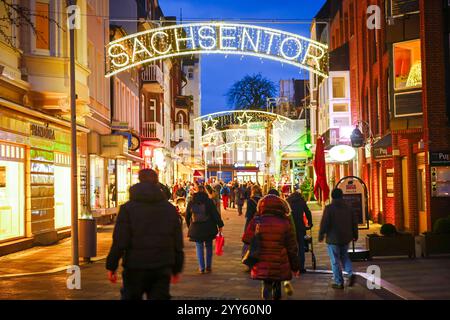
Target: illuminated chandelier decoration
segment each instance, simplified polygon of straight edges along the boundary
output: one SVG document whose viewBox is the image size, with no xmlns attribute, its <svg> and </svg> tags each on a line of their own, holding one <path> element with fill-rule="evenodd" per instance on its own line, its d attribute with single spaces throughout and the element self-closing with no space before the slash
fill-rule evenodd
<svg viewBox="0 0 450 320">
<path fill-rule="evenodd" d="M 183 56 L 190 56 L 198 54 L 215 54 L 249 56 L 276 61 L 292 65 L 326 78 L 328 77 L 328 46 L 319 42 L 285 31 L 255 25 L 219 22 L 199 22 L 201 23 L 181 24 L 150 29 L 120 38 L 109 43 L 106 47 L 106 76 L 109 77 L 133 67 L 169 58 Z"/>
</svg>

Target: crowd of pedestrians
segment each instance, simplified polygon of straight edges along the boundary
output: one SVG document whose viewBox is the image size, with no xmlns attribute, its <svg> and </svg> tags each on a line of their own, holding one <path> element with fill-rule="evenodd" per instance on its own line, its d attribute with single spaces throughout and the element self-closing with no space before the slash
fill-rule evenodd
<svg viewBox="0 0 450 320">
<path fill-rule="evenodd" d="M 113 234 L 113 242 L 106 263 L 109 281 L 117 282 L 117 271 L 120 259 L 122 259 L 123 273 L 122 299 L 142 299 L 145 293 L 146 299 L 170 299 L 170 283 L 178 283 L 184 265 L 183 238 L 182 226 L 184 221 L 187 227 L 187 235 L 190 241 L 195 243 L 199 274 L 213 273 L 213 241 L 224 227 L 222 216 L 229 208 L 237 209 L 238 216 L 244 215 L 242 240 L 243 244 L 242 256 L 257 252 L 257 259 L 248 269 L 251 278 L 262 282 L 262 299 L 281 300 L 283 283 L 287 289 L 291 278 L 307 272 L 305 265 L 306 231 L 313 227 L 311 211 L 299 190 L 291 191 L 286 188 L 270 189 L 265 196 L 260 185 L 250 182 L 246 183 L 215 181 L 210 183 L 186 182 L 175 183 L 172 189 L 160 183 L 156 172 L 150 169 L 142 169 L 139 175 L 140 182 L 130 188 L 130 200 L 120 207 Z M 319 241 L 326 240 L 333 271 L 333 288 L 342 289 L 344 284 L 342 269 L 349 275 L 348 285 L 352 286 L 355 279 L 347 252 L 349 243 L 358 238 L 357 220 L 343 199 L 341 190 L 335 189 L 332 193 L 332 203 L 325 208 L 320 227 Z M 285 290 L 288 295 L 293 291 Z"/>
</svg>

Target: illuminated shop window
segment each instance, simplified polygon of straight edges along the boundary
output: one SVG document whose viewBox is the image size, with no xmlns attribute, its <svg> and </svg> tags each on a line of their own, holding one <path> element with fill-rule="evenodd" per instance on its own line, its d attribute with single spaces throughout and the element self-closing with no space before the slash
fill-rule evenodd
<svg viewBox="0 0 450 320">
<path fill-rule="evenodd" d="M 418 40 L 405 42 L 394 44 L 394 63 L 395 85 L 395 89 L 398 90 L 413 88 L 420 88 L 422 84 L 421 53 L 420 40 Z"/>
<path fill-rule="evenodd" d="M 105 190 L 104 167 L 104 159 L 93 155 L 91 155 L 90 158 L 90 205 L 92 209 L 99 209 L 105 207 Z"/>
<path fill-rule="evenodd" d="M 0 160 L 0 241 L 2 241 L 19 237 L 24 236 L 24 165 L 22 162 L 8 161 Z"/>
</svg>

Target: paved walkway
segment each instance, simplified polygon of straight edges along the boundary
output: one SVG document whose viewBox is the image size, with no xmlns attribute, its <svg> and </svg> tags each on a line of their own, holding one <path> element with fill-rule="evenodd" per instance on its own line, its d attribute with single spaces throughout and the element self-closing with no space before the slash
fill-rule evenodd
<svg viewBox="0 0 450 320">
<path fill-rule="evenodd" d="M 98 245 L 98 261 L 82 266 L 82 290 L 67 290 L 66 285 L 67 275 L 65 269 L 70 263 L 70 240 L 65 240 L 55 246 L 34 248 L 0 258 L 0 299 L 119 299 L 119 284 L 110 284 L 106 279 L 103 256 L 107 254 L 111 241 L 112 226 L 100 229 Z M 260 299 L 260 283 L 250 279 L 240 262 L 241 244 L 240 239 L 243 231 L 244 217 L 238 217 L 236 210 L 231 209 L 222 213 L 225 224 L 224 233 L 226 241 L 224 255 L 220 257 L 214 256 L 212 274 L 202 275 L 198 274 L 194 243 L 185 240 L 186 263 L 181 282 L 171 288 L 174 299 Z M 382 271 L 382 278 L 413 293 L 410 297 L 431 299 L 435 298 L 450 299 L 450 282 L 448 272 L 450 265 L 450 258 L 439 259 L 382 259 L 369 262 L 358 262 L 353 265 L 356 271 L 364 272 L 369 264 L 378 264 Z M 354 287 L 339 291 L 330 288 L 331 278 L 329 274 L 309 273 L 292 281 L 295 294 L 287 299 L 370 299 L 393 298 L 367 289 L 362 278 Z M 314 247 L 317 259 L 317 269 L 329 270 L 329 262 L 325 245 L 315 242 Z M 317 234 L 321 215 L 320 211 L 313 211 L 313 218 L 315 226 L 313 230 L 314 241 L 317 241 Z M 375 231 L 362 231 L 357 247 L 365 247 L 364 234 Z M 40 274 L 9 277 L 7 274 L 22 274 L 31 272 L 45 272 Z M 307 253 L 307 268 L 311 268 L 311 255 Z M 319 208 L 312 205 L 313 210 Z"/>
</svg>

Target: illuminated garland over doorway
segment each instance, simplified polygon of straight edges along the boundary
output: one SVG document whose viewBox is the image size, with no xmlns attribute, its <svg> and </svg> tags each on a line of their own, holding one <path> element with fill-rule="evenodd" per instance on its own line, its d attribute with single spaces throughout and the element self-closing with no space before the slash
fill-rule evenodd
<svg viewBox="0 0 450 320">
<path fill-rule="evenodd" d="M 324 44 L 299 35 L 275 29 L 259 26 L 219 22 L 201 22 L 203 23 L 181 24 L 152 29 L 130 35 L 110 42 L 106 47 L 106 76 L 108 77 L 136 66 L 172 57 L 186 56 L 202 53 L 247 56 L 252 56 L 277 61 L 295 66 L 312 72 L 323 77 L 328 77 L 328 47 Z"/>
</svg>

